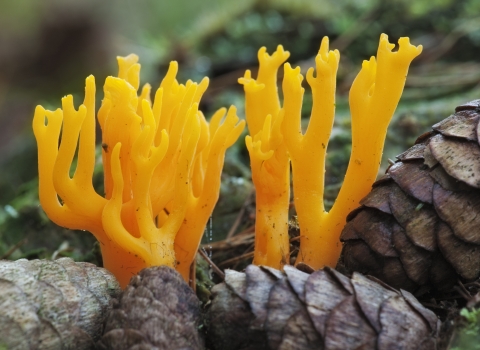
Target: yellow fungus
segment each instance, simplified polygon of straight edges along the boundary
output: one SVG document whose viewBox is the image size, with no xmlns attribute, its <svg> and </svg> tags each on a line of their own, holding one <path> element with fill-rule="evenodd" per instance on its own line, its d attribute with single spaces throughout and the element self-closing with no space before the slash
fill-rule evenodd
<svg viewBox="0 0 480 350">
<path fill-rule="evenodd" d="M 238 138 L 246 123 L 237 119 L 235 107 L 215 113 L 210 125 L 197 107 L 208 85 L 206 77 L 199 85 L 189 80 L 185 85 L 177 83 L 176 76 L 178 65 L 173 61 L 152 102 L 150 98 L 151 87 L 147 83 L 138 96 L 140 66 L 136 54 L 118 58 L 119 70 L 118 77 L 107 77 L 104 87 L 104 99 L 98 113 L 98 121 L 102 130 L 102 155 L 104 174 L 105 198 L 93 189 L 92 179 L 95 162 L 95 84 L 93 76 L 87 77 L 84 103 L 76 111 L 72 95 L 62 98 L 62 109 L 47 111 L 40 106 L 36 108 L 33 125 L 38 147 L 40 203 L 47 214 L 58 225 L 73 229 L 87 230 L 93 233 L 100 243 L 104 266 L 116 276 L 122 286 L 126 285 L 131 277 L 144 267 L 163 264 L 177 268 L 186 280 L 206 224 L 218 199 L 221 173 L 225 152 Z M 70 170 L 78 148 L 78 158 L 74 175 L 70 178 Z"/>
</svg>

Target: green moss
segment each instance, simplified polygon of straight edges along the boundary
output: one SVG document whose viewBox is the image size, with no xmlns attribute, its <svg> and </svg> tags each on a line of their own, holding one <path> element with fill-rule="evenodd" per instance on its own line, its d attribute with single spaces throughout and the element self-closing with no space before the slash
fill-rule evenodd
<svg viewBox="0 0 480 350">
<path fill-rule="evenodd" d="M 461 327 L 457 330 L 453 340 L 451 350 L 475 350 L 480 349 L 480 308 L 470 310 L 464 307 L 460 312 L 460 314 L 463 318 L 463 322 L 461 323 Z"/>
<path fill-rule="evenodd" d="M 216 284 L 212 280 L 210 272 L 211 268 L 207 262 L 197 254 L 196 261 L 196 292 L 197 296 L 203 304 L 206 304 L 210 299 L 211 294 L 210 289 Z"/>
</svg>

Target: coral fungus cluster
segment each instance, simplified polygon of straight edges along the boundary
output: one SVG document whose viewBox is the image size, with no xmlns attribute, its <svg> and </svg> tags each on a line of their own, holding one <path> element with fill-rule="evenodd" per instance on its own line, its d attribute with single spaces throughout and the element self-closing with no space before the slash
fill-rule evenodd
<svg viewBox="0 0 480 350">
<path fill-rule="evenodd" d="M 93 76 L 87 77 L 84 103 L 76 111 L 72 95 L 62 98 L 62 109 L 47 111 L 40 106 L 36 108 L 33 126 L 38 145 L 41 206 L 52 220 L 61 226 L 91 231 L 100 242 L 105 267 L 115 274 L 124 287 L 130 278 L 145 266 L 166 265 L 175 267 L 186 280 L 206 223 L 218 198 L 221 171 L 226 149 L 236 141 L 243 129 L 245 122 L 238 119 L 234 108 L 218 110 L 208 123 L 197 106 L 209 83 L 206 78 L 199 84 L 189 81 L 184 85 L 176 82 L 177 64 L 173 61 L 152 102 L 150 98 L 150 85 L 145 85 L 138 96 L 140 66 L 136 55 L 118 59 L 119 77 L 107 77 L 104 88 L 105 97 L 98 112 L 98 121 L 102 130 L 102 153 L 105 181 L 105 197 L 100 195 L 93 189 L 92 178 L 95 161 L 95 85 Z M 328 38 L 324 38 L 315 60 L 316 74 L 311 67 L 306 79 L 312 90 L 313 106 L 309 125 L 304 134 L 300 124 L 303 92 L 301 70 L 284 63 L 283 95 L 284 101 L 281 107 L 277 89 L 277 71 L 290 55 L 280 45 L 271 57 L 263 47 L 259 52 L 259 70 L 257 79 L 253 79 L 249 71 L 239 80 L 246 92 L 246 117 L 250 135 L 245 138 L 251 159 L 252 176 L 256 189 L 256 233 L 254 263 L 279 268 L 289 262 L 288 211 L 290 199 L 290 167 L 292 167 L 294 200 L 301 232 L 297 262 L 304 262 L 315 268 L 335 265 L 340 252 L 339 236 L 347 215 L 369 191 L 378 171 L 387 127 L 401 96 L 410 63 L 423 49 L 411 45 L 408 38 L 400 38 L 397 52 L 382 33 L 376 58 L 365 61 L 349 92 L 352 117 L 352 152 L 344 183 L 332 209 L 326 213 L 323 201 L 326 150 L 334 120 L 336 77 L 340 56 L 339 51 L 329 51 Z"/>
<path fill-rule="evenodd" d="M 280 45 L 270 57 L 262 47 L 259 52 L 259 71 L 257 80 L 252 79 L 249 71 L 239 81 L 245 88 L 247 122 L 251 137 L 246 137 L 252 165 L 252 176 L 257 192 L 257 215 L 254 263 L 280 268 L 288 261 L 289 251 L 287 224 L 289 198 L 290 162 L 292 166 L 294 201 L 300 227 L 300 249 L 296 261 L 306 263 L 315 268 L 336 265 L 341 249 L 339 237 L 349 212 L 358 206 L 361 199 L 369 192 L 378 172 L 387 128 L 402 94 L 410 62 L 422 52 L 422 47 L 410 45 L 408 38 L 400 38 L 398 51 L 391 52 L 395 45 L 389 43 L 387 35 L 381 34 L 377 56 L 365 61 L 350 90 L 350 103 L 352 118 L 352 151 L 346 175 L 340 192 L 331 210 L 326 212 L 323 199 L 326 150 L 334 120 L 335 106 L 336 75 L 340 56 L 338 50 L 329 51 L 328 37 L 323 39 L 316 60 L 316 76 L 312 67 L 307 73 L 307 81 L 311 88 L 313 103 L 309 126 L 303 134 L 301 127 L 301 110 L 304 91 L 299 67 L 294 69 L 286 62 L 284 66 L 283 93 L 283 107 L 280 109 L 276 81 L 277 70 L 289 55 Z"/>
<path fill-rule="evenodd" d="M 62 109 L 47 111 L 39 105 L 35 112 L 33 126 L 38 145 L 40 202 L 47 215 L 56 223 L 67 228 L 87 230 L 93 233 L 100 243 L 104 266 L 114 274 L 123 286 L 142 268 L 155 265 L 166 265 L 174 267 L 188 280 L 190 266 L 194 258 L 207 221 L 218 198 L 221 172 L 226 149 L 236 141 L 243 129 L 245 122 L 239 121 L 234 107 L 218 110 L 208 123 L 197 106 L 208 85 L 207 77 L 199 84 L 188 81 L 184 86 L 175 79 L 178 67 L 173 61 L 155 96 L 154 101 L 150 100 L 150 85 L 145 85 L 138 97 L 140 67 L 137 56 L 131 55 L 124 58 L 118 58 L 119 68 L 118 77 L 107 77 L 104 88 L 105 97 L 98 112 L 98 121 L 102 130 L 102 153 L 105 183 L 105 198 L 96 192 L 91 182 L 95 163 L 95 84 L 93 76 L 87 77 L 84 103 L 76 111 L 71 94 L 62 99 Z M 72 164 L 78 151 L 76 166 Z M 70 175 L 70 169 L 74 167 L 74 175 Z"/>
</svg>

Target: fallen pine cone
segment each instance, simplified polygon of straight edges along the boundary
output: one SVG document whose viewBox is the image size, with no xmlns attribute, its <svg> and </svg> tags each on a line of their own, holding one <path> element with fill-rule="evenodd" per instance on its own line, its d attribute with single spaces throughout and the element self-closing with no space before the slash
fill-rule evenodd
<svg viewBox="0 0 480 350">
<path fill-rule="evenodd" d="M 408 291 L 397 291 L 355 272 L 351 279 L 330 268 L 316 271 L 310 275 L 288 265 L 284 266 L 285 274 L 271 268 L 249 265 L 244 273 L 226 269 L 225 282 L 215 286 L 212 290 L 214 297 L 207 313 L 209 344 L 215 349 L 281 349 L 342 349 L 420 349 L 424 350 L 437 349 L 437 339 L 440 326 L 440 322 L 432 311 L 424 308 Z"/>
<path fill-rule="evenodd" d="M 129 284 L 117 301 L 113 301 L 113 307 L 106 320 L 105 333 L 97 344 L 97 349 L 107 350 L 148 349 L 167 349 L 171 350 L 180 349 L 204 349 L 203 339 L 199 331 L 201 320 L 200 303 L 192 289 L 186 284 L 180 274 L 173 269 L 166 266 L 157 266 L 144 269 L 131 279 Z"/>
<path fill-rule="evenodd" d="M 110 299 L 120 292 L 119 284 L 109 272 L 92 264 L 76 262 L 69 258 L 63 258 L 52 261 L 44 260 L 35 260 L 29 261 L 25 259 L 14 261 L 0 260 L 0 349 L 25 349 L 36 350 L 47 349 L 51 350 L 58 349 L 93 349 L 96 340 L 102 335 L 102 326 L 109 307 Z"/>
<path fill-rule="evenodd" d="M 372 190 L 361 202 L 361 206 L 350 214 L 341 236 L 344 243 L 341 262 L 347 270 L 375 276 L 396 288 L 402 288 L 418 294 L 430 291 L 436 293 L 450 291 L 459 279 L 464 282 L 476 280 L 480 275 L 480 155 L 479 137 L 480 100 L 476 100 L 457 107 L 454 114 L 433 126 L 433 130 L 419 137 L 413 147 L 398 156 L 398 161 L 387 170 L 386 175 L 375 183 Z"/>
</svg>

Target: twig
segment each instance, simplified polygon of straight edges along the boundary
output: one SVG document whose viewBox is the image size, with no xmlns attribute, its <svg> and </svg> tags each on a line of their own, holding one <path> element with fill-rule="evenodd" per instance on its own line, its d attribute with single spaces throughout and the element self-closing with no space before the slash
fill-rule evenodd
<svg viewBox="0 0 480 350">
<path fill-rule="evenodd" d="M 237 236 L 239 236 L 243 234 L 252 233 L 255 231 L 255 227 L 256 226 L 252 225 L 248 227 L 247 228 L 236 235 Z"/>
<path fill-rule="evenodd" d="M 471 287 L 475 287 L 479 289 L 480 289 L 480 282 L 474 281 L 476 282 L 472 282 L 466 283 L 463 285 L 468 288 Z"/>
<path fill-rule="evenodd" d="M 250 252 L 245 254 L 244 254 L 224 261 L 219 264 L 220 266 L 227 265 L 232 262 L 235 263 L 241 260 L 246 258 L 250 258 L 254 256 L 254 252 Z"/>
<path fill-rule="evenodd" d="M 242 245 L 249 244 L 254 238 L 253 232 L 254 230 L 254 226 L 252 226 L 239 233 L 232 237 L 232 238 L 214 242 L 207 244 L 203 244 L 202 247 L 206 249 L 207 248 L 213 252 L 219 251 L 232 248 L 235 248 Z"/>
<path fill-rule="evenodd" d="M 461 281 L 458 281 L 458 285 L 453 288 L 466 300 L 470 300 L 472 296 L 466 288 Z"/>
<path fill-rule="evenodd" d="M 255 244 L 253 243 L 249 245 L 240 256 L 241 257 L 242 257 L 248 254 L 253 254 L 253 258 L 255 254 L 254 250 Z M 238 264 L 240 263 L 241 259 L 237 261 L 233 264 L 232 268 L 236 269 Z"/>
<path fill-rule="evenodd" d="M 232 237 L 235 233 L 235 232 L 238 227 L 245 212 L 246 208 L 250 203 L 251 202 L 251 198 L 254 192 L 253 188 L 247 196 L 235 220 L 226 237 L 226 239 L 228 239 Z"/>
<path fill-rule="evenodd" d="M 13 253 L 19 248 L 26 243 L 27 243 L 28 239 L 26 238 L 24 238 L 13 246 L 5 253 L 1 256 L 0 255 L 0 260 L 3 259 L 8 259 L 12 253 Z"/>
<path fill-rule="evenodd" d="M 204 259 L 208 262 L 211 267 L 219 277 L 223 280 L 225 279 L 225 275 L 223 271 L 211 260 L 203 249 L 204 248 L 200 248 L 199 250 L 198 248 L 198 252 L 202 257 Z"/>
</svg>

